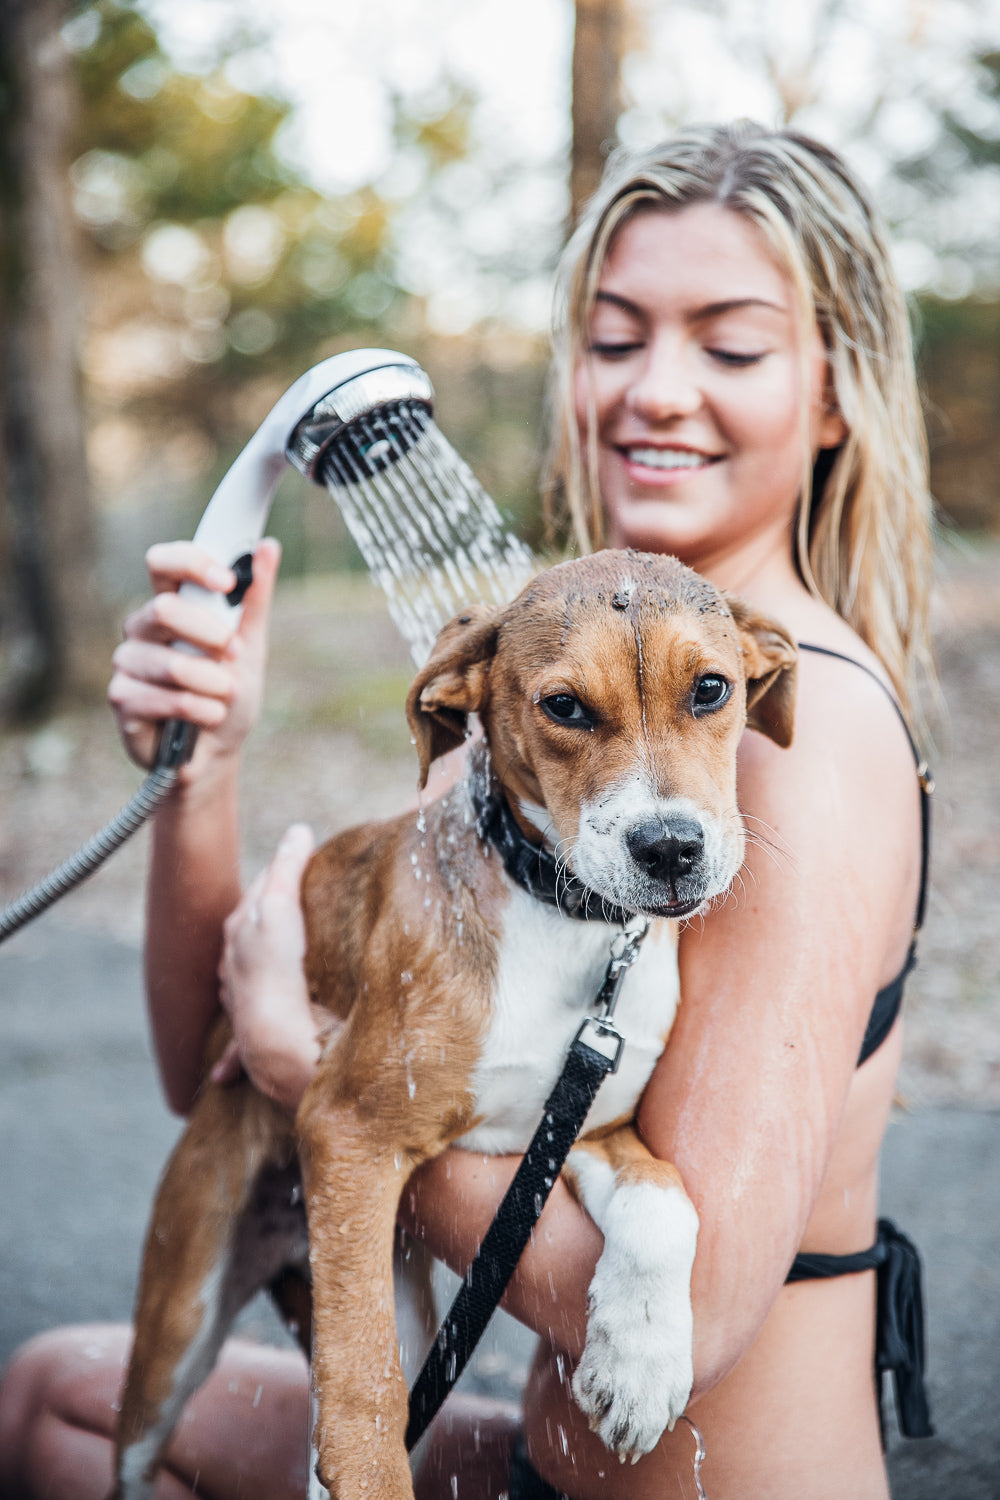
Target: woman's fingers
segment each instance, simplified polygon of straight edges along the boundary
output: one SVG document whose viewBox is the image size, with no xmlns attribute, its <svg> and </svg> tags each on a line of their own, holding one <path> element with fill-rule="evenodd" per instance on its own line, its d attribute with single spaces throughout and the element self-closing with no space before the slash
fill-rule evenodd
<svg viewBox="0 0 1000 1500">
<path fill-rule="evenodd" d="M 249 655 L 255 652 L 263 653 L 266 649 L 270 610 L 281 559 L 281 547 L 273 538 L 265 538 L 258 545 L 254 553 L 253 566 L 253 581 L 244 598 L 243 613 L 239 631 L 239 639 Z"/>
<path fill-rule="evenodd" d="M 213 1081 L 223 1085 L 234 1083 L 244 1076 L 244 1071 L 240 1055 L 240 1049 L 234 1037 L 229 1042 L 212 1068 L 211 1075 Z"/>
<path fill-rule="evenodd" d="M 235 755 L 258 714 L 262 695 L 269 615 L 280 558 L 280 546 L 270 539 L 259 542 L 254 555 L 254 579 L 244 598 L 241 618 L 217 612 L 200 598 L 177 592 L 184 583 L 194 583 L 218 593 L 233 588 L 236 576 L 189 542 L 159 543 L 148 550 L 147 563 L 156 594 L 127 618 L 123 644 L 115 651 L 113 676 L 108 695 L 127 751 L 143 767 L 151 764 L 165 719 L 182 719 L 212 733 L 199 741 L 193 762 L 180 773 L 186 779 L 197 777 L 208 763 Z"/>
<path fill-rule="evenodd" d="M 161 644 L 131 638 L 122 643 L 114 652 L 112 662 L 117 674 L 140 683 L 202 695 L 226 702 L 233 697 L 236 685 L 233 667 L 226 661 L 220 662 L 206 655 L 181 652 Z"/>
<path fill-rule="evenodd" d="M 234 1038 L 241 1064 L 260 1091 L 293 1112 L 316 1067 L 320 1051 L 320 1026 L 311 1006 L 302 965 L 305 943 L 305 929 L 300 894 L 302 875 L 315 846 L 310 829 L 297 824 L 286 832 L 268 868 L 256 878 L 224 925 L 223 951 L 219 966 L 220 998 L 233 1023 Z M 211 1074 L 217 1082 L 232 1081 L 233 1059 L 225 1053 Z"/>
<path fill-rule="evenodd" d="M 206 552 L 190 541 L 180 540 L 153 544 L 147 551 L 145 561 L 154 593 L 176 591 L 184 582 L 194 582 L 211 591 L 229 593 L 236 585 L 236 577 L 231 568 L 222 566 Z"/>
<path fill-rule="evenodd" d="M 168 591 L 156 594 L 125 619 L 124 632 L 125 640 L 142 640 L 171 645 L 182 642 L 203 653 L 222 656 L 234 636 L 236 621 L 217 614 L 199 601 L 183 597 L 177 593 Z"/>
</svg>

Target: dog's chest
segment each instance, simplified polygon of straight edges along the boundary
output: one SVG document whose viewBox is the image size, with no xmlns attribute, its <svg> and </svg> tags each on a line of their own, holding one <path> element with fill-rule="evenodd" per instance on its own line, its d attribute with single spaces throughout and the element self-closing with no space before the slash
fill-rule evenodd
<svg viewBox="0 0 1000 1500">
<path fill-rule="evenodd" d="M 620 929 L 602 923 L 571 920 L 515 887 L 505 912 L 496 983 L 491 999 L 491 1016 L 473 1083 L 478 1124 L 455 1144 L 487 1155 L 525 1151 L 581 1021 L 592 1011 L 608 966 L 611 942 Z M 678 993 L 676 930 L 672 923 L 653 922 L 635 963 L 624 978 L 614 1020 L 626 1040 L 620 1068 L 604 1080 L 586 1123 L 587 1130 L 630 1116 L 659 1056 L 676 1012 Z"/>
</svg>

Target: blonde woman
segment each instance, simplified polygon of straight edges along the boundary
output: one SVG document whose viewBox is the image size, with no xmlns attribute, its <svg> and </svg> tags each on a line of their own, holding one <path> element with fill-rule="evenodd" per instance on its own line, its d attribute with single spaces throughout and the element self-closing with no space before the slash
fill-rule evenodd
<svg viewBox="0 0 1000 1500">
<path fill-rule="evenodd" d="M 673 1034 L 643 1099 L 638 1123 L 650 1148 L 677 1163 L 702 1220 L 694 1272 L 695 1386 L 689 1412 L 706 1439 L 704 1483 L 712 1500 L 883 1500 L 887 1493 L 875 1386 L 877 1266 L 913 1272 L 908 1246 L 877 1221 L 877 1166 L 900 1054 L 899 998 L 923 898 L 922 824 L 927 809 L 906 724 L 919 722 L 918 685 L 927 665 L 930 505 L 907 319 L 877 217 L 861 187 L 834 153 L 797 135 L 745 125 L 690 130 L 648 153 L 618 153 L 564 257 L 558 305 L 554 473 L 580 548 L 603 544 L 669 552 L 786 623 L 803 645 L 795 742 L 787 752 L 748 732 L 741 748 L 738 787 L 750 837 L 740 896 L 684 930 L 680 946 L 683 1003 Z M 149 945 L 150 1001 L 168 1096 L 182 1110 L 196 1088 L 204 1036 L 217 1010 L 217 956 L 245 1067 L 260 1085 L 294 1109 L 319 1051 L 298 967 L 302 928 L 295 892 L 310 840 L 293 832 L 255 893 L 255 921 L 235 903 L 236 766 L 260 684 L 274 549 L 261 547 L 257 580 L 236 646 L 173 592 L 185 577 L 227 586 L 187 544 L 152 553 L 155 599 L 130 621 L 111 695 L 135 758 L 147 759 L 156 721 L 179 714 L 207 726 L 181 795 L 156 831 Z M 420 1495 L 594 1499 L 693 1494 L 691 1433 L 681 1423 L 635 1466 L 619 1467 L 587 1427 L 568 1390 L 601 1236 L 558 1184 L 506 1299 L 508 1308 L 541 1334 L 522 1421 L 454 1400 L 441 1416 L 420 1481 Z M 99 1495 L 109 1482 L 113 1400 L 128 1331 L 106 1329 L 99 1368 L 82 1360 L 82 1335 L 61 1331 L 28 1347 L 9 1374 L 0 1411 L 0 1469 L 10 1494 Z M 162 1494 L 299 1494 L 307 1379 L 294 1356 L 233 1346 L 195 1403 L 175 1446 Z M 515 1165 L 455 1151 L 417 1174 L 406 1202 L 408 1227 L 459 1270 L 471 1257 Z M 902 1400 L 911 1431 L 924 1429 L 918 1325 L 903 1329 Z M 210 649 L 207 662 L 171 650 L 181 638 Z M 184 932 L 185 972 L 164 965 Z"/>
</svg>

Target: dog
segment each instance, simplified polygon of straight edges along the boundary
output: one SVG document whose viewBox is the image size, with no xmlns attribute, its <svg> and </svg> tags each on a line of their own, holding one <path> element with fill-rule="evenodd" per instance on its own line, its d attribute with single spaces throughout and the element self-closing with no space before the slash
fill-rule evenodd
<svg viewBox="0 0 1000 1500">
<path fill-rule="evenodd" d="M 630 1121 L 666 1039 L 678 1001 L 676 947 L 679 923 L 725 895 L 743 863 L 745 835 L 736 800 L 736 749 L 747 724 L 786 747 L 793 732 L 796 647 L 784 629 L 667 557 L 609 550 L 541 572 L 508 607 L 472 606 L 445 626 L 406 700 L 424 789 L 432 761 L 465 740 L 472 714 L 484 731 L 465 782 L 418 814 L 341 833 L 316 852 L 302 881 L 307 930 L 306 974 L 312 998 L 343 1019 L 292 1122 L 248 1082 L 204 1086 L 158 1191 L 141 1271 L 134 1349 L 119 1420 L 116 1493 L 124 1500 L 151 1500 L 157 1466 L 185 1401 L 209 1371 L 236 1311 L 258 1289 L 267 1286 L 313 1358 L 318 1474 L 336 1500 L 404 1500 L 413 1494 L 404 1440 L 408 1407 L 393 1312 L 392 1255 L 399 1198 L 413 1169 L 453 1145 L 484 1154 L 524 1152 L 578 1025 L 590 1010 L 622 922 L 635 913 L 652 921 L 615 1013 L 627 1042 L 620 1068 L 604 1082 L 565 1170 L 571 1188 L 605 1235 L 590 1293 L 586 1345 L 572 1382 L 575 1398 L 610 1449 L 638 1458 L 685 1409 L 692 1383 L 690 1279 L 699 1220 L 674 1166 L 652 1158 Z M 556 876 L 547 900 L 517 873 L 547 852 Z M 226 1046 L 228 1022 L 219 1022 L 209 1062 Z M 499 818 L 516 853 L 485 832 Z"/>
</svg>

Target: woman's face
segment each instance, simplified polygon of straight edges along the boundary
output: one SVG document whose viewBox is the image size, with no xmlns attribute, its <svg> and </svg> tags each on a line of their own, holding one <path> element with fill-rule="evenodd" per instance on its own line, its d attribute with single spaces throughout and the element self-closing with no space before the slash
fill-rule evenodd
<svg viewBox="0 0 1000 1500">
<path fill-rule="evenodd" d="M 584 352 L 576 373 L 575 400 L 581 443 L 586 444 L 589 399 L 593 401 L 598 449 L 598 474 L 612 545 L 671 552 L 704 571 L 745 549 L 774 542 L 791 558 L 790 538 L 802 477 L 803 366 L 792 284 L 755 226 L 736 212 L 706 203 L 674 211 L 639 211 L 617 233 L 603 269 Z M 843 419 L 825 408 L 826 362 L 818 328 L 808 333 L 809 431 L 813 452 L 843 440 Z"/>
</svg>

